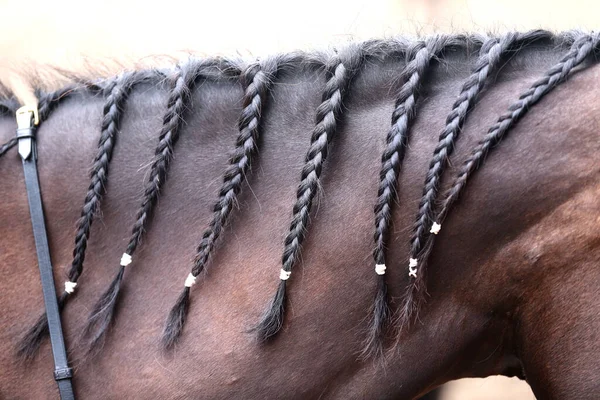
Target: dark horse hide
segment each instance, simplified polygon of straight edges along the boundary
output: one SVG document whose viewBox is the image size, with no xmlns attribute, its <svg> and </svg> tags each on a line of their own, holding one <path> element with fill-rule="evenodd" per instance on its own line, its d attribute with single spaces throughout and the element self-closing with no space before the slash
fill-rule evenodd
<svg viewBox="0 0 600 400">
<path fill-rule="evenodd" d="M 126 71 L 111 79 L 75 79 L 59 91 L 39 91 L 38 164 L 51 253 L 76 393 L 82 398 L 239 399 L 413 399 L 454 378 L 500 374 L 525 376 L 539 399 L 597 399 L 600 395 L 600 201 L 600 68 L 596 65 L 600 40 L 596 33 L 534 31 L 499 35 L 438 35 L 424 38 L 369 41 L 333 51 L 283 54 L 251 61 L 192 58 L 169 69 Z M 56 398 L 47 323 L 44 315 L 32 233 L 19 157 L 15 150 L 15 101 L 8 97 L 0 108 L 0 268 L 0 398 Z"/>
</svg>

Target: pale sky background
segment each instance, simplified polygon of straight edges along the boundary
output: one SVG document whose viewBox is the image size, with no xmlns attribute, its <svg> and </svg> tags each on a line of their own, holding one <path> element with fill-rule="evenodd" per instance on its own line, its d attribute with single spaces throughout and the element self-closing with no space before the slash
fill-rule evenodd
<svg viewBox="0 0 600 400">
<path fill-rule="evenodd" d="M 438 32 L 523 30 L 541 27 L 557 30 L 577 28 L 592 29 L 597 26 L 600 13 L 600 1 L 590 0 L 310 0 L 294 2 L 282 0 L 234 0 L 192 1 L 168 0 L 164 2 L 115 0 L 98 1 L 72 0 L 0 0 L 0 10 L 4 20 L 0 26 L 0 77 L 11 84 L 18 80 L 14 77 L 26 68 L 35 69 L 37 63 L 77 69 L 85 65 L 106 65 L 106 71 L 115 72 L 120 68 L 113 60 L 118 60 L 122 65 L 131 66 L 138 62 L 155 62 L 154 55 L 174 55 L 180 58 L 190 51 L 200 55 L 243 55 L 251 57 L 282 51 L 327 47 L 349 41 L 397 35 Z"/>
<path fill-rule="evenodd" d="M 526 30 L 536 28 L 562 30 L 578 28 L 588 30 L 598 29 L 600 20 L 600 0 L 423 0 L 309 0 L 293 2 L 282 0 L 227 0 L 195 1 L 168 0 L 163 2 L 115 0 L 90 2 L 83 0 L 32 0 L 0 1 L 0 11 L 3 21 L 0 25 L 0 80 L 14 88 L 23 100 L 30 99 L 29 91 L 20 78 L 26 71 L 40 71 L 39 65 L 51 65 L 68 69 L 80 69 L 87 64 L 106 74 L 115 73 L 121 69 L 169 60 L 154 57 L 159 55 L 183 58 L 190 52 L 199 55 L 241 55 L 249 58 L 277 52 L 298 49 L 325 48 L 352 40 L 442 32 Z M 514 379 L 465 380 L 452 385 L 445 395 L 448 400 L 532 400 L 533 396 L 525 384 Z"/>
</svg>

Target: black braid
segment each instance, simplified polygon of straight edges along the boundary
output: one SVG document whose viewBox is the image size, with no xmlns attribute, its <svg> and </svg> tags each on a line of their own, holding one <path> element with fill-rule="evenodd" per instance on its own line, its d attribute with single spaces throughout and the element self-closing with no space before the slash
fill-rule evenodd
<svg viewBox="0 0 600 400">
<path fill-rule="evenodd" d="M 401 88 L 397 98 L 392 116 L 392 126 L 386 137 L 386 146 L 381 158 L 382 167 L 380 173 L 380 179 L 376 204 L 374 208 L 376 230 L 374 236 L 375 248 L 373 252 L 374 261 L 378 264 L 385 264 L 385 256 L 384 252 L 385 246 L 384 240 L 388 230 L 392 200 L 396 194 L 396 183 L 408 139 L 409 125 L 416 113 L 416 103 L 420 86 L 425 72 L 431 59 L 431 54 L 426 46 L 425 42 L 419 41 L 412 48 L 413 57 L 404 69 L 402 75 L 407 78 L 405 83 Z"/>
<path fill-rule="evenodd" d="M 108 81 L 103 90 L 103 95 L 106 99 L 103 110 L 103 117 L 101 127 L 101 133 L 98 144 L 98 150 L 94 160 L 90 174 L 90 184 L 88 188 L 80 218 L 77 222 L 77 228 L 72 263 L 67 275 L 70 282 L 77 283 L 78 279 L 82 272 L 86 249 L 92 223 L 106 189 L 108 178 L 109 165 L 119 129 L 123 108 L 128 95 L 133 85 L 150 77 L 151 73 L 143 72 L 125 72 L 115 79 Z M 47 319 L 44 313 L 29 330 L 19 343 L 18 352 L 23 358 L 32 358 L 48 333 Z M 65 290 L 58 298 L 59 308 L 62 309 L 69 298 L 70 293 Z"/>
<path fill-rule="evenodd" d="M 216 241 L 228 217 L 251 163 L 251 159 L 257 149 L 260 118 L 265 100 L 277 67 L 274 63 L 265 67 L 258 64 L 251 65 L 244 73 L 243 80 L 246 89 L 243 101 L 243 109 L 238 124 L 240 132 L 236 142 L 236 147 L 230 159 L 230 163 L 223 177 L 223 184 L 219 193 L 219 198 L 213 209 L 214 215 L 198 246 L 192 270 L 193 276 L 198 276 L 204 268 Z"/>
<path fill-rule="evenodd" d="M 385 265 L 385 241 L 388 233 L 391 216 L 391 207 L 396 194 L 396 188 L 398 176 L 404 157 L 409 135 L 409 127 L 416 114 L 419 91 L 423 78 L 433 56 L 438 49 L 436 41 L 430 41 L 429 45 L 424 41 L 419 41 L 412 46 L 407 53 L 408 62 L 401 75 L 405 80 L 398 94 L 392 116 L 391 128 L 386 136 L 386 146 L 381 158 L 381 167 L 377 201 L 374 207 L 375 219 L 375 230 L 374 237 L 375 247 L 373 253 L 375 264 Z M 371 316 L 371 321 L 369 333 L 362 355 L 364 358 L 381 356 L 383 351 L 382 338 L 385 327 L 389 323 L 390 311 L 387 286 L 385 272 L 378 275 L 377 290 Z"/>
<path fill-rule="evenodd" d="M 82 81 L 78 83 L 72 83 L 58 90 L 47 93 L 40 90 L 36 90 L 36 94 L 38 98 L 38 111 L 40 122 L 46 120 L 54 109 L 61 103 L 61 101 L 67 98 L 71 95 L 78 92 L 87 91 L 93 94 L 103 93 L 104 89 L 104 85 L 101 83 L 86 81 Z"/>
<path fill-rule="evenodd" d="M 277 72 L 278 64 L 275 58 L 250 65 L 242 75 L 242 83 L 245 88 L 243 100 L 243 109 L 238 122 L 239 134 L 236 141 L 236 147 L 231 157 L 223 178 L 223 183 L 219 193 L 219 197 L 213 208 L 214 214 L 208 227 L 204 232 L 196 253 L 191 274 L 196 277 L 203 271 L 214 247 L 226 223 L 241 188 L 258 146 L 260 118 L 273 80 Z M 186 286 L 173 307 L 167 319 L 162 339 L 162 343 L 165 348 L 171 348 L 177 341 L 182 331 L 189 306 L 189 297 L 190 287 Z"/>
<path fill-rule="evenodd" d="M 491 72 L 498 68 L 503 56 L 510 48 L 517 38 L 517 34 L 510 33 L 498 39 L 490 39 L 483 44 L 474 71 L 466 81 L 446 120 L 446 125 L 441 133 L 428 170 L 411 241 L 411 259 L 418 259 L 422 244 L 428 233 L 427 229 L 431 226 L 432 211 L 437 197 L 440 179 L 448 163 L 448 159 L 453 150 L 456 141 L 468 113 L 487 81 Z M 418 273 L 409 287 L 405 301 L 405 306 L 400 310 L 399 319 L 401 324 L 410 321 L 413 314 L 418 308 L 418 301 L 424 289 L 425 269 L 423 265 L 418 265 Z"/>
<path fill-rule="evenodd" d="M 68 275 L 70 281 L 76 282 L 81 274 L 85 257 L 85 252 L 94 216 L 100 205 L 108 178 L 109 167 L 120 124 L 123 108 L 131 86 L 130 81 L 132 74 L 126 73 L 109 83 L 103 92 L 106 98 L 103 110 L 103 115 L 100 138 L 98 144 L 98 151 L 95 157 L 90 175 L 91 180 L 85 200 L 80 219 L 77 223 L 77 231 L 75 241 L 75 247 L 73 251 L 73 258 Z"/>
<path fill-rule="evenodd" d="M 483 88 L 488 78 L 490 72 L 498 66 L 502 56 L 515 40 L 516 34 L 509 34 L 499 39 L 491 39 L 482 46 L 481 53 L 473 73 L 464 84 L 461 92 L 454 104 L 452 109 L 446 120 L 446 125 L 442 131 L 427 173 L 423 195 L 421 199 L 413 236 L 411 240 L 411 257 L 416 258 L 419 252 L 421 243 L 425 235 L 425 231 L 430 223 L 432 209 L 436 198 L 440 179 L 460 132 L 461 127 L 471 106 L 475 103 L 477 96 Z"/>
<path fill-rule="evenodd" d="M 545 95 L 561 83 L 565 81 L 575 68 L 589 56 L 600 43 L 600 36 L 595 34 L 582 36 L 576 40 L 567 54 L 555 65 L 549 69 L 543 77 L 534 82 L 532 86 L 520 96 L 518 101 L 510 106 L 507 112 L 498 118 L 497 122 L 490 128 L 482 140 L 475 147 L 468 158 L 462 166 L 450 188 L 447 192 L 440 211 L 435 220 L 441 225 L 447 216 L 451 208 L 466 185 L 469 178 L 474 172 L 482 166 L 489 151 L 497 145 L 505 136 L 512 126 L 514 126 L 523 115 Z M 431 253 L 435 239 L 435 235 L 430 235 L 425 246 L 426 251 L 422 255 L 422 259 L 426 262 Z"/>
<path fill-rule="evenodd" d="M 74 84 L 70 84 L 56 91 L 48 93 L 42 93 L 38 90 L 38 111 L 40 120 L 43 121 L 47 119 L 52 111 L 54 110 L 61 100 L 67 97 L 71 94 L 76 91 L 79 86 Z"/>
<path fill-rule="evenodd" d="M 159 195 L 161 187 L 166 179 L 168 168 L 173 156 L 174 147 L 179 137 L 179 132 L 183 121 L 182 117 L 189 99 L 190 91 L 198 75 L 197 65 L 191 63 L 178 66 L 174 74 L 169 77 L 170 91 L 167 106 L 167 111 L 164 117 L 159 139 L 149 177 L 144 190 L 144 199 L 138 212 L 132 230 L 131 237 L 125 253 L 132 256 L 140 242 L 147 221 L 150 216 Z M 124 271 L 124 265 L 120 265 L 117 275 L 95 305 L 88 319 L 85 332 L 90 339 L 90 349 L 97 347 L 104 339 L 106 331 L 112 320 L 117 302 Z"/>
<path fill-rule="evenodd" d="M 16 137 L 9 140 L 9 141 L 1 145 L 0 146 L 0 157 L 1 157 L 18 143 L 18 139 Z"/>
<path fill-rule="evenodd" d="M 353 56 L 343 62 L 337 55 L 333 57 L 328 66 L 327 71 L 329 77 L 322 98 L 322 102 L 318 107 L 316 113 L 316 125 L 311 137 L 311 143 L 305 159 L 305 164 L 302 170 L 301 181 L 297 190 L 297 200 L 293 208 L 293 217 L 288 235 L 285 240 L 284 250 L 282 258 L 282 270 L 289 275 L 293 266 L 297 260 L 304 237 L 312 202 L 317 192 L 322 167 L 327 155 L 327 148 L 337 129 L 337 121 L 341 116 L 343 100 L 352 79 L 362 61 L 362 54 L 356 51 Z M 286 302 L 286 279 L 281 279 L 275 295 L 258 325 L 254 328 L 260 341 L 265 341 L 276 335 L 282 326 Z"/>
</svg>

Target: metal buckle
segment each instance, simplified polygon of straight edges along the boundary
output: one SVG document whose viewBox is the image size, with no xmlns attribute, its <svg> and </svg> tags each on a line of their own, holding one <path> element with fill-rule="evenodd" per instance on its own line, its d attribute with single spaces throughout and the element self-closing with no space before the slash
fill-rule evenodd
<svg viewBox="0 0 600 400">
<path fill-rule="evenodd" d="M 31 121 L 33 117 L 33 125 L 36 126 L 39 124 L 39 114 L 38 110 L 36 106 L 25 105 L 17 110 L 16 113 L 17 125 L 19 129 L 24 128 L 28 128 L 32 127 Z"/>
</svg>

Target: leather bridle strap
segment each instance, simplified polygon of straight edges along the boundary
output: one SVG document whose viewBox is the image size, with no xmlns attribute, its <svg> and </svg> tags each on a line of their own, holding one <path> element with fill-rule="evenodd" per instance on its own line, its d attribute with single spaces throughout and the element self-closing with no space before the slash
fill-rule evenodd
<svg viewBox="0 0 600 400">
<path fill-rule="evenodd" d="M 35 139 L 35 132 L 38 121 L 37 109 L 26 106 L 19 109 L 16 114 L 17 122 L 18 151 L 22 159 L 26 189 L 27 193 L 41 279 L 44 300 L 55 366 L 54 377 L 58 385 L 61 400 L 73 400 L 74 396 L 71 379 L 72 371 L 68 364 L 57 299 L 54 283 L 52 267 L 47 237 L 37 169 L 37 155 Z"/>
</svg>

